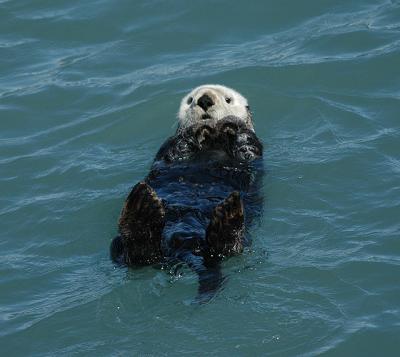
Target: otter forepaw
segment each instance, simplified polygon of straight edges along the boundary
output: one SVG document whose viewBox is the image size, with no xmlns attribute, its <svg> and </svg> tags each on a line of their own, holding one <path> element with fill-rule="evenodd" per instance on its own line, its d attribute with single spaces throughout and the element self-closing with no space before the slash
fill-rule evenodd
<svg viewBox="0 0 400 357">
<path fill-rule="evenodd" d="M 128 265 L 149 265 L 157 262 L 162 258 L 161 247 L 161 236 L 165 223 L 165 210 L 162 202 L 154 190 L 146 182 L 141 182 L 134 186 L 125 203 L 119 221 L 119 230 L 122 240 L 124 251 L 125 263 Z"/>
<path fill-rule="evenodd" d="M 195 132 L 195 137 L 200 148 L 209 146 L 209 145 L 213 143 L 213 139 L 215 135 L 215 129 L 207 125 L 201 125 Z"/>
<path fill-rule="evenodd" d="M 234 155 L 241 161 L 251 161 L 255 159 L 255 158 L 259 156 L 255 147 L 248 145 L 243 145 L 235 150 Z"/>
<path fill-rule="evenodd" d="M 243 242 L 242 242 L 244 230 L 244 213 L 243 204 L 239 192 L 234 191 L 220 204 L 215 207 L 209 224 L 206 233 L 206 239 L 208 246 L 208 255 L 212 258 L 220 258 L 240 254 L 243 250 Z"/>
<path fill-rule="evenodd" d="M 240 133 L 235 139 L 235 141 L 232 146 L 232 150 L 233 156 L 239 160 L 244 162 L 248 162 L 254 160 L 262 155 L 262 146 L 260 142 L 255 139 L 254 134 L 249 131 Z"/>
<path fill-rule="evenodd" d="M 239 131 L 244 127 L 245 127 L 244 123 L 239 119 L 235 117 L 230 116 L 221 120 L 217 123 L 217 130 L 220 134 L 224 134 L 230 136 L 236 136 Z"/>
</svg>

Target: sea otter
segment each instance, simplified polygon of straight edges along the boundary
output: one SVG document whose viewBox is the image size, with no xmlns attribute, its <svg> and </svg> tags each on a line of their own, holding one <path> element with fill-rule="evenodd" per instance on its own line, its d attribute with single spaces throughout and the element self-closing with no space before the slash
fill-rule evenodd
<svg viewBox="0 0 400 357">
<path fill-rule="evenodd" d="M 111 256 L 114 262 L 133 267 L 180 261 L 185 263 L 199 274 L 199 297 L 203 300 L 211 296 L 217 291 L 223 280 L 219 263 L 225 258 L 242 253 L 244 247 L 249 244 L 248 235 L 244 233 L 253 219 L 261 213 L 262 205 L 262 198 L 259 194 L 259 185 L 262 172 L 262 144 L 255 134 L 252 116 L 247 100 L 240 94 L 232 89 L 219 85 L 204 85 L 194 89 L 182 99 L 178 115 L 178 127 L 176 133 L 163 144 L 157 154 L 147 177 L 133 187 L 125 202 L 119 220 L 119 235 L 111 242 Z"/>
</svg>

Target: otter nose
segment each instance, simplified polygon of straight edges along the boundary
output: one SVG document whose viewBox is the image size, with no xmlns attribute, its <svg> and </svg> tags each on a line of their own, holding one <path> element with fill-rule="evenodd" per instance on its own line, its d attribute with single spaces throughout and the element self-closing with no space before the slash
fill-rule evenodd
<svg viewBox="0 0 400 357">
<path fill-rule="evenodd" d="M 203 94 L 197 101 L 197 105 L 198 105 L 205 111 L 207 111 L 208 108 L 214 105 L 214 103 L 212 99 L 206 94 Z"/>
</svg>

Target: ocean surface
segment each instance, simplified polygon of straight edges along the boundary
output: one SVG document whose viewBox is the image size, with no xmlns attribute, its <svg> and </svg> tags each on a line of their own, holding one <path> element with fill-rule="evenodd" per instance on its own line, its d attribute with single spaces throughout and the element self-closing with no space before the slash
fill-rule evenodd
<svg viewBox="0 0 400 357">
<path fill-rule="evenodd" d="M 0 0 L 0 355 L 5 356 L 181 356 L 400 356 L 400 0 L 209 1 L 13 0 Z M 265 203 L 262 220 L 250 229 L 254 245 L 241 256 L 230 259 L 222 265 L 227 281 L 219 294 L 206 304 L 193 304 L 197 289 L 197 276 L 185 267 L 174 273 L 149 267 L 134 271 L 114 266 L 109 258 L 109 244 L 117 232 L 117 220 L 125 198 L 132 186 L 146 175 L 159 145 L 176 130 L 176 115 L 181 97 L 193 88 L 206 82 L 231 86 L 247 97 L 254 114 L 256 132 L 265 144 L 264 160 L 266 171 L 262 187 Z"/>
</svg>

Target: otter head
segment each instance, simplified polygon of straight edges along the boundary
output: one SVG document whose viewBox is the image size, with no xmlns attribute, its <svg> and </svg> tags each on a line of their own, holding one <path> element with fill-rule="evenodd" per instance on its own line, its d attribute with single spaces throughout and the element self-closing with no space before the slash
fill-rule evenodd
<svg viewBox="0 0 400 357">
<path fill-rule="evenodd" d="M 182 99 L 178 115 L 179 124 L 178 131 L 194 124 L 215 122 L 229 116 L 234 116 L 245 123 L 248 128 L 254 131 L 251 113 L 247 100 L 241 94 L 230 88 L 220 85 L 203 85 L 194 89 Z"/>
</svg>

